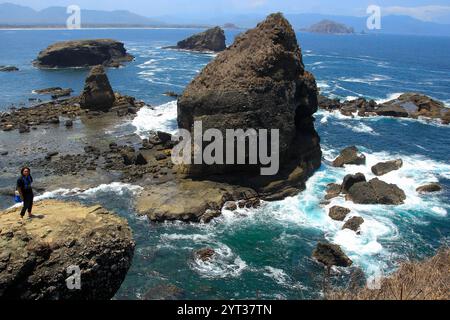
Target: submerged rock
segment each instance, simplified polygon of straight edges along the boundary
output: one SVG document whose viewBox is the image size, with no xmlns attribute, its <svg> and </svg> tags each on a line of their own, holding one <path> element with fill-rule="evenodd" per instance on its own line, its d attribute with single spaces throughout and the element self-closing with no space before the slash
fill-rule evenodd
<svg viewBox="0 0 450 320">
<path fill-rule="evenodd" d="M 342 188 L 342 187 L 340 184 L 332 183 L 327 186 L 325 200 L 329 200 L 339 196 L 341 192 Z"/>
<path fill-rule="evenodd" d="M 216 253 L 214 250 L 215 249 L 207 248 L 201 248 L 203 249 L 196 250 L 194 253 L 195 258 L 203 261 L 206 262 L 212 259 Z"/>
<path fill-rule="evenodd" d="M 120 287 L 131 264 L 134 250 L 134 243 L 131 231 L 125 219 L 119 217 L 98 206 L 85 207 L 80 204 L 49 200 L 35 204 L 35 218 L 21 221 L 19 215 L 20 208 L 11 209 L 0 214 L 0 246 L 2 254 L 0 261 L 0 299 L 51 300 L 102 300 L 111 299 Z M 79 267 L 81 274 L 81 290 L 69 290 L 65 280 L 74 273 L 68 267 Z"/>
<path fill-rule="evenodd" d="M 347 256 L 338 245 L 333 244 L 329 243 L 319 243 L 316 248 L 313 252 L 313 257 L 323 264 L 329 268 L 333 267 L 331 266 L 347 267 L 351 266 L 353 262 Z"/>
<path fill-rule="evenodd" d="M 442 190 L 442 188 L 440 184 L 436 183 L 431 183 L 417 188 L 416 191 L 419 193 L 429 193 L 438 192 Z"/>
<path fill-rule="evenodd" d="M 355 203 L 360 204 L 375 204 L 396 205 L 403 204 L 406 197 L 404 191 L 394 184 L 389 184 L 376 178 L 375 178 L 367 182 L 360 182 L 353 185 L 348 192 L 347 198 Z"/>
<path fill-rule="evenodd" d="M 256 165 L 196 165 L 184 166 L 185 173 L 195 176 L 219 179 L 217 175 L 231 183 L 249 185 L 269 200 L 277 200 L 297 193 L 304 188 L 304 182 L 321 164 L 320 138 L 314 128 L 313 114 L 317 111 L 317 87 L 313 75 L 305 71 L 301 53 L 295 33 L 288 21 L 280 14 L 272 14 L 255 28 L 237 37 L 234 43 L 226 50 L 218 55 L 188 86 L 178 101 L 178 123 L 180 128 L 193 131 L 194 121 L 202 121 L 203 131 L 213 128 L 220 130 L 225 138 L 227 129 L 279 129 L 279 156 L 281 163 L 281 168 L 278 176 L 260 177 L 260 170 L 263 166 L 258 160 Z M 244 156 L 249 159 L 249 153 L 247 149 Z"/>
<path fill-rule="evenodd" d="M 332 163 L 334 167 L 343 167 L 348 164 L 355 165 L 362 165 L 366 163 L 366 158 L 364 154 L 359 153 L 359 150 L 354 146 L 353 146 L 343 149 L 339 155 Z"/>
<path fill-rule="evenodd" d="M 211 51 L 218 52 L 222 51 L 226 49 L 225 34 L 223 30 L 219 27 L 215 27 L 194 35 L 188 38 L 177 43 L 176 48 L 180 49 L 198 51 Z"/>
<path fill-rule="evenodd" d="M 403 161 L 400 159 L 396 160 L 386 162 L 382 162 L 375 165 L 371 168 L 372 173 L 373 173 L 377 176 L 381 176 L 393 171 L 400 169 L 403 165 Z"/>
<path fill-rule="evenodd" d="M 150 289 L 144 294 L 143 299 L 144 300 L 180 300 L 184 297 L 185 293 L 184 290 L 181 289 L 174 285 L 170 284 L 165 285 L 163 284 Z"/>
<path fill-rule="evenodd" d="M 44 50 L 40 52 L 37 58 L 33 63 L 37 68 L 62 68 L 85 67 L 90 67 L 98 65 L 111 66 L 117 66 L 124 62 L 132 61 L 134 57 L 127 53 L 123 43 L 109 39 L 96 39 L 94 40 L 79 40 L 60 42 L 51 45 Z"/>
<path fill-rule="evenodd" d="M 20 70 L 17 67 L 13 66 L 0 66 L 0 72 L 15 72 Z"/>
<path fill-rule="evenodd" d="M 80 104 L 82 108 L 93 110 L 102 111 L 109 111 L 113 106 L 115 101 L 115 97 L 114 93 L 104 69 L 102 65 L 99 65 L 92 68 L 88 76 L 85 81 L 85 85 L 82 93 L 80 97 Z"/>
</svg>

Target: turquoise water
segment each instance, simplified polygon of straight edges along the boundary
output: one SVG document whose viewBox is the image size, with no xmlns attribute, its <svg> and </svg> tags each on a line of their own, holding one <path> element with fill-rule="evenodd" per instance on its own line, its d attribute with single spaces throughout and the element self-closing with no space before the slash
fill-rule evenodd
<svg viewBox="0 0 450 320">
<path fill-rule="evenodd" d="M 265 205 L 257 210 L 243 210 L 237 214 L 225 211 L 221 217 L 209 225 L 176 223 L 152 224 L 135 214 L 131 201 L 133 193 L 140 191 L 138 186 L 119 184 L 105 185 L 71 196 L 64 196 L 64 192 L 50 193 L 43 196 L 78 200 L 88 203 L 100 203 L 127 218 L 133 229 L 137 245 L 133 266 L 116 298 L 138 299 L 150 288 L 163 284 L 172 284 L 182 289 L 186 299 L 243 299 L 247 298 L 288 299 L 320 298 L 324 270 L 309 257 L 317 242 L 326 239 L 340 245 L 353 261 L 369 275 L 386 274 L 395 269 L 395 262 L 402 258 L 430 256 L 449 237 L 450 183 L 450 158 L 449 127 L 423 121 L 384 118 L 352 119 L 333 114 L 318 112 L 316 125 L 322 140 L 324 159 L 322 167 L 307 183 L 307 190 L 296 197 Z M 135 120 L 119 130 L 120 134 L 135 132 L 144 137 L 149 130 L 159 129 L 170 131 L 176 130 L 176 102 L 162 94 L 166 91 L 181 92 L 186 84 L 215 56 L 160 49 L 196 31 L 194 30 L 84 30 L 71 32 L 61 31 L 0 31 L 0 64 L 14 64 L 22 70 L 18 73 L 0 74 L 0 110 L 12 104 L 27 103 L 33 89 L 52 86 L 71 87 L 77 91 L 81 89 L 87 70 L 36 70 L 30 64 L 40 49 L 55 41 L 76 38 L 109 37 L 124 41 L 129 51 L 136 56 L 136 60 L 124 68 L 107 71 L 115 90 L 138 97 L 155 106 L 156 110 L 142 109 Z M 421 92 L 446 102 L 450 101 L 450 38 L 433 38 L 390 36 L 324 36 L 302 34 L 298 35 L 307 69 L 314 72 L 323 94 L 344 98 L 367 96 L 380 101 L 407 91 Z M 362 172 L 371 178 L 370 167 L 377 162 L 401 157 L 405 163 L 402 169 L 382 177 L 385 181 L 398 184 L 407 194 L 406 204 L 397 207 L 375 206 L 359 206 L 336 199 L 328 206 L 320 206 L 327 183 L 341 181 L 346 173 Z M 343 224 L 327 218 L 328 207 L 337 204 L 344 205 L 365 219 L 360 236 L 341 230 Z M 334 158 L 342 147 L 357 145 L 368 157 L 368 166 L 337 169 L 329 166 L 327 161 Z M 208 246 L 216 249 L 218 255 L 210 264 L 193 260 L 192 250 Z M 414 191 L 418 185 L 439 180 L 445 191 L 422 198 Z M 231 41 L 237 32 L 227 32 L 227 38 Z M 342 270 L 340 278 L 345 278 L 346 271 Z"/>
</svg>

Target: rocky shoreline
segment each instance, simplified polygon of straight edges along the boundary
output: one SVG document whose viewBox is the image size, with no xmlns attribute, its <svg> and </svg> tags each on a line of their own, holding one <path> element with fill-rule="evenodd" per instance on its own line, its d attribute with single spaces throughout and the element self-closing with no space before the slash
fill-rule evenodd
<svg viewBox="0 0 450 320">
<path fill-rule="evenodd" d="M 341 102 L 339 99 L 331 99 L 321 95 L 319 97 L 319 108 L 326 111 L 332 112 L 336 111 L 345 116 L 352 117 L 358 116 L 361 117 L 372 117 L 376 116 L 418 119 L 421 118 L 428 120 L 440 121 L 444 125 L 450 124 L 450 109 L 445 106 L 442 102 L 433 99 L 427 96 L 417 93 L 404 93 L 397 98 L 383 103 L 377 103 L 373 100 L 368 100 L 364 98 L 359 98 L 355 100 Z"/>
</svg>

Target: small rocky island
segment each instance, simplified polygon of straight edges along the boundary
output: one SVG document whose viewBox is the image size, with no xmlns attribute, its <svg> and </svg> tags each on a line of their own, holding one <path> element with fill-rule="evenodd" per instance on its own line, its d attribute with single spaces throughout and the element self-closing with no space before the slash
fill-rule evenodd
<svg viewBox="0 0 450 320">
<path fill-rule="evenodd" d="M 203 52 L 207 51 L 218 52 L 222 51 L 226 49 L 226 42 L 225 34 L 223 29 L 219 27 L 215 27 L 194 35 L 188 38 L 177 43 L 177 46 L 168 48 L 196 51 Z"/>
<path fill-rule="evenodd" d="M 20 208 L 10 209 L 0 214 L 0 299 L 51 300 L 100 300 L 111 299 L 120 287 L 131 264 L 135 246 L 130 228 L 125 220 L 99 206 L 86 207 L 76 203 L 47 200 L 36 204 L 36 218 L 20 220 Z M 80 267 L 81 290 L 72 290 L 68 288 L 66 281 L 72 274 L 71 267 Z"/>
<path fill-rule="evenodd" d="M 59 42 L 51 45 L 44 50 L 40 52 L 37 58 L 33 63 L 37 68 L 65 68 L 88 67 L 98 65 L 102 65 L 108 67 L 118 67 L 127 62 L 131 61 L 135 58 L 127 52 L 123 43 L 110 39 L 96 39 L 94 40 L 79 40 Z"/>
<path fill-rule="evenodd" d="M 354 29 L 343 24 L 334 21 L 328 20 L 323 20 L 313 25 L 309 28 L 304 30 L 305 31 L 313 33 L 326 34 L 352 34 L 354 33 Z"/>
</svg>

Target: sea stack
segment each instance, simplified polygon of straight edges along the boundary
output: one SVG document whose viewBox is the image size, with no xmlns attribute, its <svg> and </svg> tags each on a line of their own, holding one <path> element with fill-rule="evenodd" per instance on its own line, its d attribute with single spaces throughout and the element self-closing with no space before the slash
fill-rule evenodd
<svg viewBox="0 0 450 320">
<path fill-rule="evenodd" d="M 177 43 L 176 48 L 180 49 L 196 51 L 209 51 L 218 52 L 222 51 L 226 49 L 226 40 L 224 30 L 219 27 L 215 27 L 207 30 L 204 32 L 196 34 L 188 38 Z"/>
<path fill-rule="evenodd" d="M 84 89 L 80 97 L 80 104 L 82 108 L 99 111 L 108 111 L 113 106 L 115 101 L 115 97 L 114 93 L 104 69 L 102 65 L 99 65 L 92 68 L 88 76 L 85 81 Z"/>
<path fill-rule="evenodd" d="M 102 65 L 112 67 L 117 67 L 126 62 L 132 61 L 134 57 L 127 53 L 123 43 L 110 39 L 95 39 L 93 40 L 79 40 L 59 42 L 52 44 L 44 50 L 40 52 L 37 58 L 33 63 L 37 68 L 64 68 L 91 67 L 97 65 Z"/>
<path fill-rule="evenodd" d="M 304 188 L 304 182 L 321 164 L 320 138 L 315 130 L 313 115 L 318 109 L 317 87 L 314 76 L 305 70 L 301 53 L 294 30 L 280 12 L 269 16 L 254 28 L 237 37 L 234 43 L 226 50 L 218 55 L 188 86 L 178 101 L 178 127 L 194 132 L 193 126 L 195 121 L 202 121 L 203 131 L 212 128 L 220 130 L 225 137 L 227 129 L 242 130 L 279 129 L 279 150 L 281 169 L 277 176 L 264 179 L 259 175 L 260 165 L 192 165 L 185 167 L 189 174 L 198 176 L 225 175 L 237 178 L 236 184 L 247 183 L 261 194 L 272 193 L 272 188 L 284 187 L 298 191 Z M 279 183 L 272 182 L 279 179 Z"/>
<path fill-rule="evenodd" d="M 10 209 L 0 214 L 0 300 L 106 300 L 112 298 L 120 287 L 131 264 L 135 245 L 131 231 L 126 220 L 98 206 L 86 207 L 77 203 L 49 200 L 35 203 L 36 218 L 20 220 L 20 208 Z M 81 286 L 76 286 L 79 278 Z"/>
</svg>

